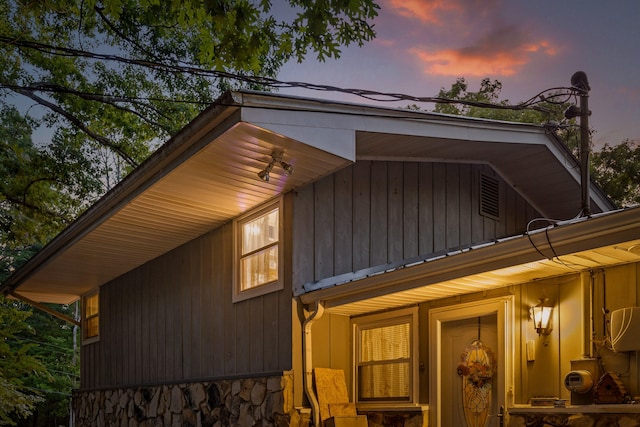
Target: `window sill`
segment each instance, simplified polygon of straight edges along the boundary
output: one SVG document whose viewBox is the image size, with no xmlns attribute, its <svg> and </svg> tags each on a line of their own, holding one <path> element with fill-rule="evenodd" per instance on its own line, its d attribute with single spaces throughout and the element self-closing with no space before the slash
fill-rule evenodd
<svg viewBox="0 0 640 427">
<path fill-rule="evenodd" d="M 100 341 L 100 337 L 99 336 L 95 336 L 95 337 L 88 338 L 84 338 L 82 341 L 82 345 L 86 345 L 95 343 Z"/>
<path fill-rule="evenodd" d="M 357 409 L 358 413 L 375 412 L 428 412 L 429 408 L 429 405 L 420 404 L 402 403 L 398 404 L 394 403 L 382 403 L 378 404 L 357 404 Z"/>
</svg>

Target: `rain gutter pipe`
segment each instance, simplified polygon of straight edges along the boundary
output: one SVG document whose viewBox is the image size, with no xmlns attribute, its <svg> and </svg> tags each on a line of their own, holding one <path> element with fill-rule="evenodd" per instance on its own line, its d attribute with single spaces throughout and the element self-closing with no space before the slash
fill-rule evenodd
<svg viewBox="0 0 640 427">
<path fill-rule="evenodd" d="M 324 303 L 321 301 L 315 301 L 314 309 L 306 319 L 303 324 L 303 358 L 304 380 L 304 388 L 308 399 L 312 407 L 313 421 L 315 427 L 320 427 L 320 410 L 318 401 L 315 393 L 313 389 L 313 374 L 312 351 L 311 326 L 317 320 L 321 318 L 324 312 Z"/>
</svg>

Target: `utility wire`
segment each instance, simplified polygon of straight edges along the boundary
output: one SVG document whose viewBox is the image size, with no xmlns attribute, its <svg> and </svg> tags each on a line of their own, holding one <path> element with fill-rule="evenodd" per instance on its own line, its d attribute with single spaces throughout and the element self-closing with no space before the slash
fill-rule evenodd
<svg viewBox="0 0 640 427">
<path fill-rule="evenodd" d="M 482 108 L 487 108 L 511 110 L 520 110 L 531 109 L 548 113 L 548 109 L 537 105 L 544 102 L 554 104 L 560 104 L 581 93 L 581 89 L 573 87 L 557 87 L 544 90 L 527 100 L 517 104 L 496 104 L 485 102 L 435 97 L 416 96 L 401 93 L 385 92 L 364 89 L 346 88 L 330 85 L 316 84 L 297 81 L 285 81 L 263 76 L 247 75 L 225 71 L 204 69 L 190 64 L 181 63 L 177 64 L 168 64 L 153 60 L 134 59 L 112 54 L 105 54 L 52 45 L 34 41 L 16 39 L 0 35 L 0 42 L 11 44 L 40 51 L 47 54 L 80 57 L 97 60 L 113 62 L 144 67 L 172 73 L 185 73 L 202 76 L 233 80 L 254 85 L 276 88 L 299 88 L 317 91 L 342 93 L 354 95 L 369 100 L 379 102 L 390 102 L 405 101 L 423 103 L 458 104 Z M 149 100 L 153 98 L 126 98 L 103 94 L 82 92 L 63 88 L 45 83 L 37 83 L 32 86 L 19 87 L 23 90 L 36 90 L 73 93 L 80 95 L 109 98 L 115 101 L 123 101 L 130 102 L 144 100 Z M 178 100 L 167 100 L 167 102 L 178 102 L 203 103 L 198 101 Z M 0 87 L 16 90 L 16 86 L 1 84 Z"/>
</svg>

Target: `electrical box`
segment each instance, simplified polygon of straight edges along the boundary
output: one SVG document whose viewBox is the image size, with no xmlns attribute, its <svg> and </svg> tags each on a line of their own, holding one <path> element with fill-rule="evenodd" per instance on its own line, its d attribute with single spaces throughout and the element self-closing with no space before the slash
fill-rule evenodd
<svg viewBox="0 0 640 427">
<path fill-rule="evenodd" d="M 612 348 L 616 352 L 635 351 L 640 350 L 640 341 L 638 338 L 640 335 L 640 307 L 629 307 L 612 311 L 610 319 L 611 337 Z"/>
</svg>

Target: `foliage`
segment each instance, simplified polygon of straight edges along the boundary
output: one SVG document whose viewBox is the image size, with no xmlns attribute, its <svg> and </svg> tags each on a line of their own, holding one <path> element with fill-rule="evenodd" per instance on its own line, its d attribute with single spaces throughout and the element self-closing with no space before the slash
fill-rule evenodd
<svg viewBox="0 0 640 427">
<path fill-rule="evenodd" d="M 94 169 L 82 153 L 79 147 L 63 143 L 60 138 L 55 138 L 47 148 L 38 148 L 32 143 L 33 120 L 21 116 L 17 109 L 6 105 L 0 107 L 0 173 L 4 178 L 0 184 L 0 237 L 3 244 L 0 259 L 4 273 L 11 271 L 9 267 L 16 259 L 32 253 L 28 248 L 40 245 L 78 214 L 86 198 L 100 186 L 93 173 Z"/>
<path fill-rule="evenodd" d="M 180 129 L 216 98 L 222 89 L 244 86 L 254 88 L 261 87 L 253 75 L 272 76 L 290 59 L 302 60 L 310 50 L 321 60 L 339 57 L 341 46 L 364 43 L 376 35 L 370 22 L 377 14 L 378 6 L 371 0 L 291 0 L 272 6 L 270 1 L 228 0 L 170 0 L 73 0 L 26 2 L 15 0 L 0 0 L 0 105 L 3 115 L 1 155 L 7 155 L 0 172 L 10 178 L 0 193 L 0 219 L 9 239 L 26 244 L 44 241 L 146 158 L 158 144 Z"/>
<path fill-rule="evenodd" d="M 598 182 L 609 197 L 620 206 L 629 206 L 635 204 L 640 204 L 640 145 L 627 139 L 621 143 L 614 146 L 605 144 L 601 150 L 593 153 L 592 160 L 592 172 L 594 179 Z"/>
<path fill-rule="evenodd" d="M 37 403 L 42 402 L 43 398 L 27 384 L 27 378 L 47 375 L 43 364 L 33 355 L 34 344 L 17 339 L 20 335 L 33 333 L 26 323 L 27 318 L 31 315 L 30 311 L 21 310 L 19 303 L 7 300 L 0 296 L 0 336 L 0 425 L 15 425 L 15 418 L 25 418 L 33 411 Z"/>
<path fill-rule="evenodd" d="M 34 390 L 39 390 L 46 399 L 36 405 L 34 412 L 29 418 L 19 425 L 28 425 L 32 427 L 68 424 L 71 390 L 78 387 L 79 365 L 79 351 L 74 343 L 74 326 L 50 315 L 40 310 L 35 310 L 28 320 L 28 324 L 34 332 L 34 336 L 23 333 L 18 336 L 21 341 L 35 344 L 31 353 L 40 360 L 49 372 L 49 376 L 31 375 L 25 379 L 25 383 Z M 50 307 L 72 318 L 76 316 L 77 304 L 72 305 L 50 305 Z"/>
<path fill-rule="evenodd" d="M 476 92 L 468 91 L 468 84 L 464 78 L 458 78 L 448 91 L 441 87 L 438 98 L 456 101 L 463 101 L 463 103 L 440 103 L 435 106 L 434 111 L 440 113 L 507 121 L 542 124 L 550 122 L 563 120 L 563 115 L 568 105 L 566 96 L 553 93 L 530 108 L 515 108 L 506 100 L 499 100 L 503 84 L 497 80 L 492 81 L 488 78 L 484 78 L 480 83 L 480 89 Z M 487 107 L 482 104 L 492 104 L 492 108 Z"/>
<path fill-rule="evenodd" d="M 440 113 L 508 121 L 541 124 L 553 124 L 554 129 L 572 152 L 578 157 L 579 145 L 579 130 L 574 119 L 566 120 L 563 112 L 570 106 L 568 97 L 559 93 L 550 95 L 535 104 L 536 109 L 517 109 L 500 107 L 510 106 L 508 100 L 500 100 L 502 85 L 499 81 L 486 78 L 481 81 L 478 92 L 469 91 L 465 78 L 458 78 L 449 90 L 441 89 L 437 98 L 453 101 L 436 104 L 434 111 Z M 640 147 L 629 139 L 615 145 L 605 144 L 601 151 L 593 150 L 591 157 L 591 173 L 595 180 L 614 203 L 619 206 L 627 206 L 640 203 Z M 485 104 L 492 104 L 496 108 L 488 108 Z"/>
<path fill-rule="evenodd" d="M 0 70 L 0 84 L 7 92 L 24 96 L 47 110 L 43 118 L 47 124 L 67 130 L 66 138 L 82 137 L 89 146 L 106 148 L 131 169 L 148 156 L 151 142 L 164 139 L 181 128 L 212 100 L 220 89 L 232 85 L 227 78 L 235 74 L 273 76 L 282 65 L 291 58 L 302 60 L 310 49 L 320 60 L 339 57 L 341 45 L 361 44 L 374 37 L 373 27 L 367 22 L 376 16 L 378 6 L 370 0 L 346 1 L 336 0 L 291 0 L 278 6 L 287 10 L 275 10 L 269 1 L 228 0 L 210 1 L 68 0 L 53 2 L 19 2 L 15 0 L 0 0 L 0 11 L 4 17 L 0 22 L 0 49 L 5 60 Z M 276 18 L 276 12 L 291 19 Z"/>
</svg>

